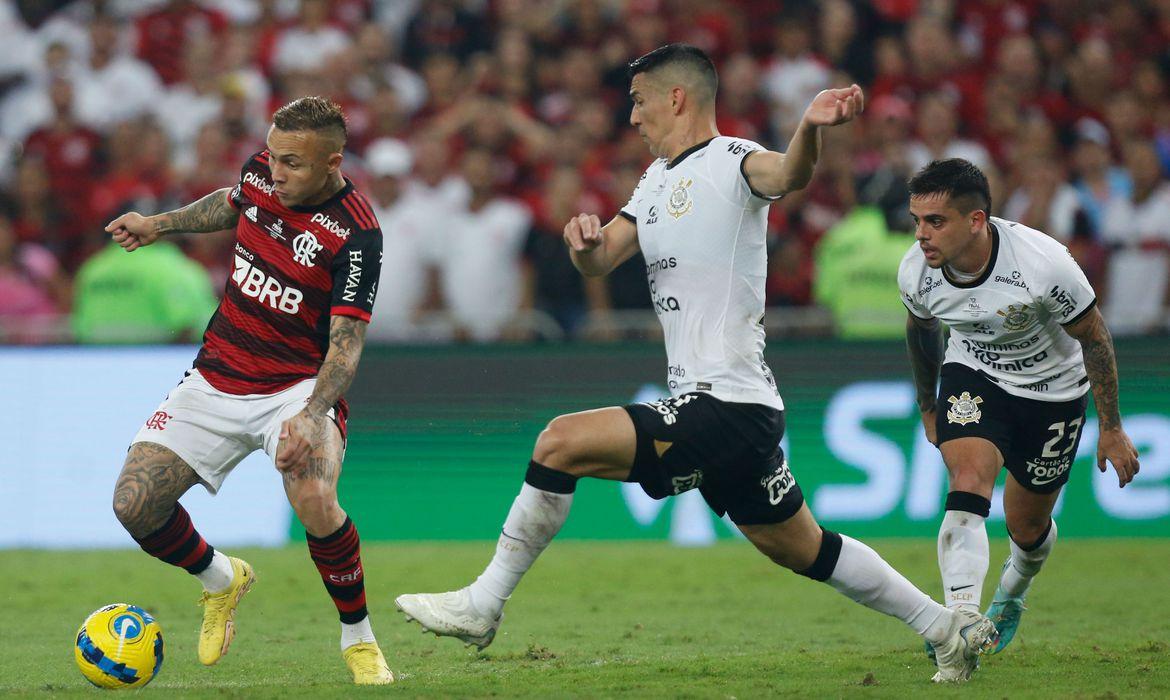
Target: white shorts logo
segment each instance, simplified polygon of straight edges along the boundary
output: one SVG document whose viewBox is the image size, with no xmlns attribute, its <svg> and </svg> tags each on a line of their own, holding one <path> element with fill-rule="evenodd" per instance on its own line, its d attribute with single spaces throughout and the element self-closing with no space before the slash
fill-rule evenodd
<svg viewBox="0 0 1170 700">
<path fill-rule="evenodd" d="M 762 478 L 761 483 L 768 495 L 769 501 L 772 505 L 778 505 L 786 494 L 795 486 L 795 480 L 791 473 L 786 458 L 777 469 L 772 474 Z"/>
<path fill-rule="evenodd" d="M 947 413 L 948 422 L 963 425 L 970 423 L 978 423 L 981 418 L 981 411 L 978 406 L 984 401 L 980 396 L 972 397 L 969 392 L 965 391 L 957 398 L 952 395 L 948 399 L 952 406 Z"/>
<path fill-rule="evenodd" d="M 294 260 L 303 265 L 311 267 L 315 264 L 314 258 L 317 252 L 324 247 L 311 232 L 305 231 L 294 238 L 292 246 L 294 253 Z"/>
</svg>

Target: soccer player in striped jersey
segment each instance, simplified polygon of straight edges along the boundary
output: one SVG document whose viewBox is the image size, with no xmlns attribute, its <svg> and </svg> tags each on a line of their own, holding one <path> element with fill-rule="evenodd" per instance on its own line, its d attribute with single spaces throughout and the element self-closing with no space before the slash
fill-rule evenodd
<svg viewBox="0 0 1170 700">
<path fill-rule="evenodd" d="M 114 219 L 105 229 L 128 252 L 176 232 L 209 232 L 235 228 L 233 268 L 222 302 L 210 322 L 194 365 L 138 432 L 130 447 L 112 499 L 117 518 L 147 553 L 195 575 L 204 586 L 204 618 L 197 651 L 201 662 L 209 666 L 225 655 L 234 636 L 236 607 L 256 578 L 248 563 L 217 551 L 199 535 L 178 499 L 196 483 L 215 494 L 230 471 L 248 454 L 263 449 L 281 473 L 288 498 L 306 531 L 310 554 L 341 618 L 341 651 L 356 684 L 387 684 L 394 680 L 369 624 L 358 533 L 336 498 L 344 446 L 347 406 L 342 396 L 355 376 L 375 295 L 381 260 L 381 231 L 366 199 L 340 171 L 347 130 L 341 108 L 327 99 L 306 96 L 276 110 L 265 149 L 248 159 L 235 186 L 222 188 L 181 209 L 152 216 L 131 212 Z"/>
</svg>

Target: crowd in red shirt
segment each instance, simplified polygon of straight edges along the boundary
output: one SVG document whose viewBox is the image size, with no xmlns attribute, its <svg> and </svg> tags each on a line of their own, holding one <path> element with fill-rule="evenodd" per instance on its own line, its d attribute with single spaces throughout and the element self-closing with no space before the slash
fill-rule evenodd
<svg viewBox="0 0 1170 700">
<path fill-rule="evenodd" d="M 387 136 L 420 146 L 442 140 L 448 173 L 457 173 L 461 154 L 472 149 L 491 152 L 498 192 L 526 204 L 535 235 L 559 236 L 566 208 L 595 212 L 605 221 L 624 203 L 649 157 L 629 119 L 627 63 L 668 41 L 694 43 L 710 53 L 720 72 L 718 129 L 783 151 L 806 103 L 822 88 L 858 82 L 867 90 L 867 112 L 853 124 L 826 132 L 823 156 L 811 186 L 771 208 L 769 306 L 810 304 L 813 247 L 824 232 L 856 206 L 880 206 L 893 230 L 908 230 L 904 181 L 930 159 L 961 155 L 986 169 L 993 183 L 994 213 L 1041 229 L 1066 242 L 1097 284 L 1103 284 L 1112 250 L 1170 247 L 1170 3 L 1161 1 L 1057 0 L 822 0 L 818 2 L 731 0 L 367 0 L 94 2 L 22 16 L 13 2 L 0 11 L 0 30 L 35 60 L 0 59 L 0 238 L 0 272 L 19 277 L 21 245 L 50 251 L 65 275 L 26 274 L 28 286 L 55 284 L 43 293 L 60 307 L 70 297 L 58 287 L 104 241 L 101 225 L 125 209 L 153 212 L 174 208 L 237 180 L 242 162 L 262 145 L 272 110 L 303 94 L 326 94 L 344 107 L 351 130 L 344 171 L 361 185 L 366 147 Z M 192 256 L 213 268 L 227 265 L 226 237 L 186 243 Z M 568 167 L 580 174 L 574 207 L 551 199 L 549 180 Z M 638 306 L 637 290 L 611 288 L 612 304 Z M 1124 221 L 1156 221 L 1165 209 L 1164 224 L 1131 232 Z"/>
</svg>

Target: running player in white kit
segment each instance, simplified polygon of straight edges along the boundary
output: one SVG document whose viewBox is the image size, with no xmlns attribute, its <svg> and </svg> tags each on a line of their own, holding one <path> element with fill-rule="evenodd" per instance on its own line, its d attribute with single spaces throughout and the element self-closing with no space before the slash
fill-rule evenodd
<svg viewBox="0 0 1170 700">
<path fill-rule="evenodd" d="M 951 480 L 938 541 L 938 554 L 946 604 L 951 609 L 977 611 L 990 558 L 985 523 L 1000 467 L 1008 468 L 1003 499 L 1011 550 L 988 613 L 1001 634 L 993 654 L 1008 646 L 1018 627 L 1026 592 L 1055 544 L 1057 529 L 1051 514 L 1075 457 L 1085 418 L 1088 391 L 1092 386 L 1099 422 L 1097 465 L 1102 472 L 1110 461 L 1123 488 L 1139 471 L 1138 455 L 1119 421 L 1117 367 L 1111 340 L 1086 277 L 1061 242 L 1028 227 L 989 215 L 991 203 L 987 179 L 978 168 L 961 158 L 932 162 L 909 180 L 910 210 L 916 222 L 916 243 L 902 260 L 898 277 L 902 298 L 908 309 L 907 338 L 923 423 L 928 439 L 941 450 Z M 939 320 L 951 329 L 944 358 Z"/>
<path fill-rule="evenodd" d="M 965 681 L 976 666 L 978 654 L 994 645 L 997 633 L 989 620 L 973 612 L 950 612 L 913 586 L 865 544 L 817 526 L 779 446 L 784 428 L 783 404 L 764 358 L 765 231 L 768 204 L 784 194 L 804 187 L 811 177 L 819 149 L 818 130 L 848 121 L 863 109 L 863 96 L 859 86 L 823 91 L 810 104 L 786 154 L 771 152 L 748 140 L 719 136 L 715 126 L 716 73 L 710 59 L 698 48 L 672 43 L 631 63 L 632 122 L 655 157 L 626 206 L 604 227 L 596 215 L 580 214 L 564 227 L 573 263 L 585 275 L 604 275 L 640 250 L 645 254 L 652 301 L 665 333 L 671 399 L 558 416 L 538 437 L 521 491 L 506 518 L 494 558 L 474 584 L 449 593 L 402 595 L 395 600 L 400 610 L 430 631 L 485 648 L 495 636 L 506 600 L 567 518 L 578 478 L 590 477 L 639 483 L 650 497 L 661 498 L 697 488 L 718 515 L 726 513 L 753 544 L 777 564 L 829 585 L 856 601 L 902 620 L 939 649 L 937 681 Z"/>
</svg>

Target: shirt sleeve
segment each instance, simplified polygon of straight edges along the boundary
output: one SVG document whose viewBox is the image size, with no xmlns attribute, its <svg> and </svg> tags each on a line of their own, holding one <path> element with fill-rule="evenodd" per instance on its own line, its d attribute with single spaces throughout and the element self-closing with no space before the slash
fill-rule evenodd
<svg viewBox="0 0 1170 700">
<path fill-rule="evenodd" d="M 619 215 L 625 218 L 632 223 L 637 224 L 637 205 L 642 196 L 643 187 L 647 177 L 648 169 L 642 175 L 626 205 L 619 210 Z"/>
<path fill-rule="evenodd" d="M 379 228 L 355 232 L 334 257 L 332 268 L 333 278 L 332 315 L 350 316 L 369 323 L 375 299 L 382 260 L 382 235 Z"/>
<path fill-rule="evenodd" d="M 725 175 L 737 182 L 739 187 L 739 193 L 745 204 L 757 208 L 765 206 L 782 198 L 783 194 L 775 196 L 767 196 L 754 189 L 749 182 L 745 167 L 748 156 L 756 152 L 767 151 L 764 147 L 757 143 L 743 139 L 732 139 L 726 145 L 720 146 L 721 153 L 717 156 L 726 162 L 729 169 L 733 167 L 734 171 Z"/>
<path fill-rule="evenodd" d="M 1078 321 L 1095 306 L 1097 301 L 1095 293 L 1087 278 L 1066 247 L 1061 246 L 1061 251 L 1051 258 L 1046 267 L 1049 279 L 1043 290 L 1044 296 L 1041 303 L 1061 325 L 1068 325 Z"/>
<path fill-rule="evenodd" d="M 933 318 L 932 314 L 920 301 L 916 289 L 918 280 L 914 278 L 910 267 L 904 261 L 899 269 L 898 276 L 899 296 L 909 312 L 918 318 L 925 320 Z"/>
</svg>

